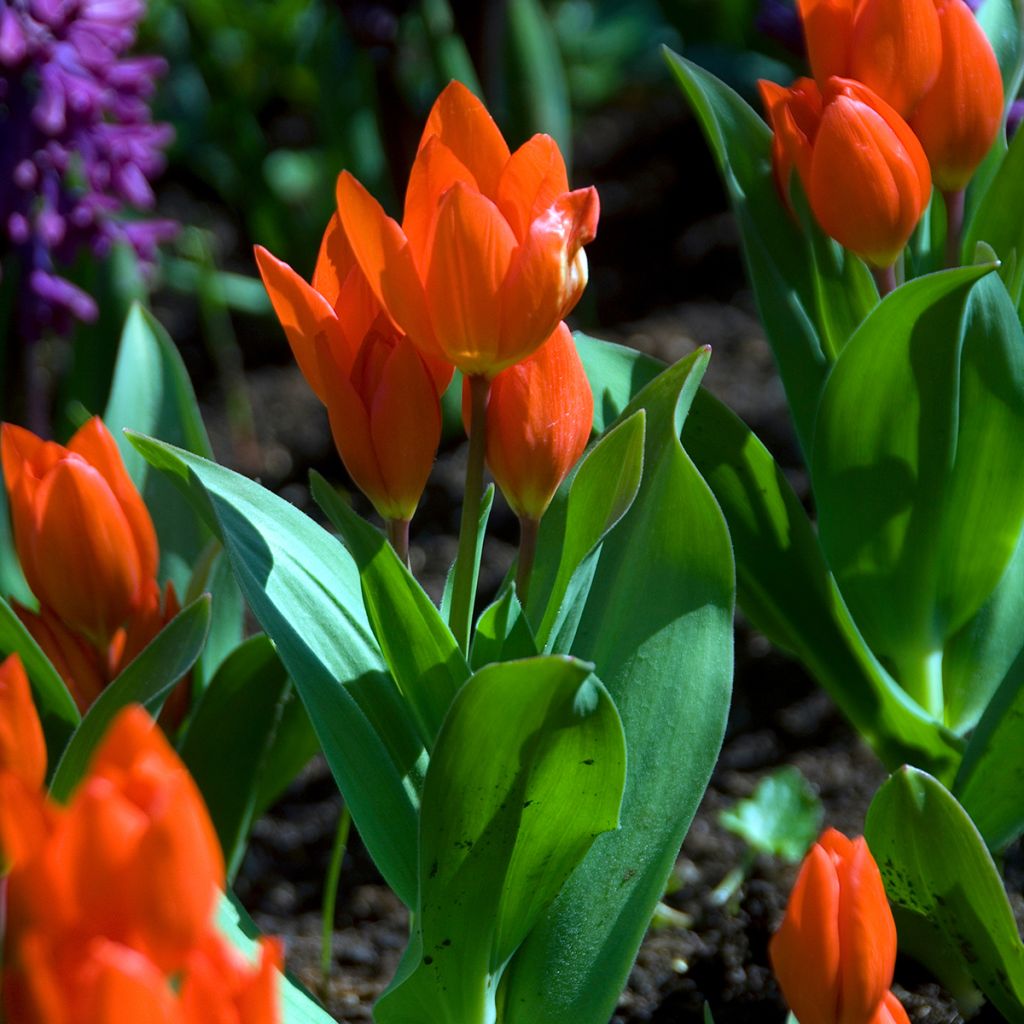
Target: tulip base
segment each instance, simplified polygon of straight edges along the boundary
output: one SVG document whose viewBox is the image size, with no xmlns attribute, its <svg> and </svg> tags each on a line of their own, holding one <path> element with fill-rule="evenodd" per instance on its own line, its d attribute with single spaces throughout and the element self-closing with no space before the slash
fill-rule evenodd
<svg viewBox="0 0 1024 1024">
<path fill-rule="evenodd" d="M 896 264 L 894 263 L 885 268 L 872 267 L 871 269 L 879 294 L 880 298 L 884 298 L 897 287 L 896 268 Z"/>
<path fill-rule="evenodd" d="M 388 539 L 399 558 L 408 569 L 409 566 L 409 541 L 410 519 L 387 519 L 386 526 Z"/>
<path fill-rule="evenodd" d="M 520 538 L 516 576 L 516 591 L 520 603 L 524 608 L 527 601 L 530 583 L 536 552 L 540 524 L 540 520 L 524 516 L 519 516 Z"/>
<path fill-rule="evenodd" d="M 947 268 L 960 266 L 960 254 L 965 208 L 965 190 L 961 189 L 953 191 L 943 191 L 943 196 L 946 213 L 946 237 L 945 260 Z"/>
</svg>

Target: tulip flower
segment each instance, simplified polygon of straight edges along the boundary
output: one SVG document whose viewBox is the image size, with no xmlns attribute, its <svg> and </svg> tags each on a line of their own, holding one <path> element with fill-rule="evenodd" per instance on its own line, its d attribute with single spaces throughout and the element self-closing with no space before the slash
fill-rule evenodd
<svg viewBox="0 0 1024 1024">
<path fill-rule="evenodd" d="M 41 789 L 45 777 L 47 761 L 47 752 L 39 717 L 34 704 L 28 679 L 18 655 L 12 654 L 0 663 L 0 774 L 7 773 L 15 775 L 31 789 Z"/>
<path fill-rule="evenodd" d="M 789 900 L 784 919 L 770 943 L 771 962 L 782 991 L 800 1024 L 910 1024 L 904 1008 L 890 991 L 896 955 L 896 929 L 879 871 L 863 837 L 851 840 L 834 829 L 827 830 L 805 858 Z"/>
<path fill-rule="evenodd" d="M 910 123 L 928 156 L 934 181 L 944 195 L 947 212 L 947 263 L 956 265 L 963 219 L 964 190 L 975 171 L 992 146 L 1002 125 L 1004 94 L 1000 69 L 991 44 L 964 0 L 934 0 L 938 15 L 942 44 L 942 59 L 937 79 L 915 107 Z"/>
<path fill-rule="evenodd" d="M 863 83 L 903 117 L 908 117 L 917 103 L 936 80 L 942 56 L 942 44 L 934 0 L 797 0 L 803 26 L 809 59 L 815 80 L 823 91 L 831 77 L 853 78 Z"/>
<path fill-rule="evenodd" d="M 28 584 L 42 605 L 49 607 L 69 627 L 102 648 L 131 613 L 147 580 L 156 576 L 158 557 L 156 535 L 147 510 L 125 469 L 113 439 L 99 418 L 93 418 L 76 433 L 67 447 L 41 440 L 28 430 L 4 423 L 0 445 L 13 522 L 15 547 Z"/>
<path fill-rule="evenodd" d="M 816 219 L 826 233 L 882 271 L 892 267 L 930 201 L 931 179 L 927 159 L 916 137 L 897 112 L 861 83 L 841 78 L 830 78 L 818 102 L 813 83 L 801 78 L 790 91 L 768 82 L 759 83 L 775 136 L 773 153 L 776 177 L 786 198 L 790 173 L 795 167 Z"/>
<path fill-rule="evenodd" d="M 308 383 L 327 408 L 336 447 L 353 481 L 370 499 L 388 525 L 397 548 L 407 544 L 407 529 L 431 470 L 441 433 L 440 397 L 454 372 L 450 364 L 421 355 L 381 306 L 354 257 L 338 215 L 333 216 L 325 234 L 311 285 L 262 247 L 256 247 L 257 262 L 266 287 L 296 359 Z"/>
<path fill-rule="evenodd" d="M 181 988 L 182 1024 L 278 1024 L 279 1014 L 276 995 L 278 971 L 283 968 L 281 946 L 276 940 L 264 938 L 260 941 L 258 962 L 252 966 L 239 954 L 211 931 L 204 943 L 192 953 L 186 967 L 185 979 Z"/>
<path fill-rule="evenodd" d="M 452 82 L 439 96 L 428 119 L 409 180 L 402 226 L 390 219 L 357 180 L 343 171 L 337 186 L 338 212 L 354 253 L 372 289 L 395 322 L 428 357 L 450 361 L 467 376 L 491 377 L 534 352 L 573 308 L 587 285 L 587 263 L 582 247 L 595 237 L 599 210 L 596 189 L 569 190 L 564 161 L 553 139 L 537 134 L 511 155 L 498 128 L 478 99 L 459 82 Z"/>
</svg>

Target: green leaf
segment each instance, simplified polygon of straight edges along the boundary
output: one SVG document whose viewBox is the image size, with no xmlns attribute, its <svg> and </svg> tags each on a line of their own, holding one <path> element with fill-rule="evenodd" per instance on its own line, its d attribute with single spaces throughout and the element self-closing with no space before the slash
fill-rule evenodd
<svg viewBox="0 0 1024 1024">
<path fill-rule="evenodd" d="M 22 573 L 14 545 L 6 488 L 3 484 L 2 469 L 2 460 L 0 460 L 0 597 L 29 604 L 34 600 Z"/>
<path fill-rule="evenodd" d="M 141 704 L 155 718 L 168 694 L 192 668 L 205 643 L 210 621 L 210 600 L 203 597 L 184 608 L 103 691 L 89 708 L 64 751 L 56 770 L 50 788 L 51 797 L 61 802 L 66 801 L 87 770 L 90 759 L 119 711 L 130 704 Z"/>
<path fill-rule="evenodd" d="M 340 542 L 287 502 L 236 473 L 164 443 L 133 435 L 131 440 L 153 465 L 171 476 L 220 537 L 247 602 L 276 648 L 303 700 L 321 746 L 366 845 L 387 883 L 407 904 L 415 901 L 416 820 L 423 748 L 409 714 L 385 666 L 365 614 L 356 564 Z"/>
<path fill-rule="evenodd" d="M 179 594 L 184 594 L 193 564 L 211 536 L 197 515 L 161 474 L 151 472 L 143 457 L 129 444 L 123 431 L 130 429 L 159 438 L 209 459 L 213 456 L 188 374 L 175 346 L 157 320 L 139 304 L 133 304 L 124 326 L 111 390 L 103 418 L 119 446 L 127 469 L 144 499 L 156 526 L 161 552 L 160 579 L 172 579 Z"/>
<path fill-rule="evenodd" d="M 440 726 L 456 693 L 469 675 L 468 665 L 450 629 L 427 595 L 381 533 L 360 517 L 343 501 L 320 474 L 313 472 L 310 479 L 313 496 L 337 529 L 358 567 L 366 611 L 372 629 L 397 686 L 415 719 L 425 748 L 431 749 Z"/>
<path fill-rule="evenodd" d="M 497 599 L 481 614 L 477 624 L 471 648 L 471 666 L 475 671 L 489 664 L 532 657 L 539 653 L 535 637 L 518 599 L 514 585 L 510 584 L 503 588 Z"/>
<path fill-rule="evenodd" d="M 771 131 L 753 109 L 738 95 L 705 70 L 666 49 L 667 61 L 695 112 L 719 166 L 740 231 L 749 280 L 753 286 L 761 318 L 778 364 L 802 451 L 810 453 L 817 407 L 829 364 L 814 321 L 818 297 L 806 241 L 779 198 L 771 170 Z"/>
<path fill-rule="evenodd" d="M 291 682 L 268 637 L 258 634 L 236 648 L 224 661 L 194 709 L 179 753 L 200 789 L 224 852 L 230 879 L 240 864 L 256 809 L 262 765 L 274 739 Z"/>
<path fill-rule="evenodd" d="M 944 935 L 957 970 L 966 967 L 980 988 L 1008 1022 L 1024 1022 L 1024 949 L 999 874 L 983 840 L 966 812 L 937 780 L 915 768 L 905 767 L 893 775 L 876 794 L 867 816 L 865 832 L 872 853 L 878 863 L 891 902 L 928 919 Z"/>
<path fill-rule="evenodd" d="M 495 496 L 495 488 L 494 484 L 488 484 L 481 499 L 473 559 L 473 576 L 471 584 L 471 593 L 476 594 L 484 540 L 486 535 L 486 529 Z M 451 624 L 451 599 L 457 558 L 449 572 L 443 594 L 440 608 L 442 616 Z"/>
<path fill-rule="evenodd" d="M 0 596 L 0 660 L 16 653 L 20 658 L 32 686 L 34 699 L 43 727 L 51 770 L 72 733 L 79 725 L 81 716 L 71 695 L 57 671 L 8 603 Z"/>
<path fill-rule="evenodd" d="M 945 644 L 990 598 L 1015 551 L 1024 521 L 1024 492 L 1015 483 L 1024 475 L 1024 446 L 992 442 L 1024 435 L 1024 333 L 1002 284 L 990 267 L 969 267 L 919 278 L 889 295 L 846 346 L 831 375 L 820 408 L 812 468 L 822 544 L 842 592 L 867 642 L 904 688 L 933 715 L 943 716 L 941 661 Z"/>
<path fill-rule="evenodd" d="M 640 391 L 665 369 L 665 364 L 628 347 L 584 335 L 578 331 L 573 334 L 576 346 L 593 393 L 594 405 L 593 431 L 599 435 L 605 432 Z"/>
<path fill-rule="evenodd" d="M 678 442 L 681 426 L 709 357 L 700 350 L 654 379 L 623 412 L 623 421 L 644 408 L 646 427 L 643 481 L 632 507 L 601 546 L 594 581 L 572 645 L 573 655 L 594 663 L 621 715 L 630 756 L 619 832 L 601 836 L 510 966 L 505 982 L 505 1024 L 607 1024 L 719 752 L 729 703 L 732 669 L 733 567 L 728 533 L 717 502 Z"/>
<path fill-rule="evenodd" d="M 495 1020 L 495 992 L 504 967 L 600 833 L 617 828 L 626 757 L 622 728 L 613 703 L 588 666 L 567 658 L 548 657 L 488 666 L 472 676 L 460 692 L 441 731 L 427 773 L 422 800 L 419 873 L 420 895 L 411 942 L 394 981 L 375 1007 L 375 1019 L 382 1024 L 482 1024 Z"/>
<path fill-rule="evenodd" d="M 203 593 L 210 593 L 212 600 L 212 612 L 210 634 L 196 667 L 199 689 L 205 687 L 224 660 L 243 641 L 244 603 L 232 573 L 230 563 L 219 542 L 212 535 L 206 549 L 193 569 L 186 592 L 185 602 L 193 600 Z"/>
<path fill-rule="evenodd" d="M 254 820 L 258 820 L 277 800 L 314 756 L 320 752 L 320 746 L 314 729 L 301 699 L 293 684 L 285 694 L 280 720 L 270 747 L 265 756 L 260 774 L 258 789 L 253 815 Z"/>
<path fill-rule="evenodd" d="M 535 621 L 541 621 L 537 631 L 538 642 L 551 650 L 550 640 L 557 638 L 571 615 L 573 633 L 589 589 L 593 566 L 583 564 L 631 507 L 640 486 L 644 460 L 645 412 L 641 409 L 606 433 L 580 463 L 570 483 L 566 500 L 554 504 L 542 521 L 528 610 Z"/>
<path fill-rule="evenodd" d="M 802 773 L 795 766 L 785 766 L 760 780 L 751 797 L 737 802 L 720 813 L 719 822 L 723 827 L 744 839 L 750 847 L 758 852 L 777 856 L 792 863 L 800 861 L 820 832 L 824 816 L 824 807 Z"/>
</svg>

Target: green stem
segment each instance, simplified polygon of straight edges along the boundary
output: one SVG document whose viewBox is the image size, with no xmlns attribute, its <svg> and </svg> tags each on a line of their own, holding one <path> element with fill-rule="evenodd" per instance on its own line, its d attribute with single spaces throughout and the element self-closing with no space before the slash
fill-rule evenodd
<svg viewBox="0 0 1024 1024">
<path fill-rule="evenodd" d="M 943 658 L 943 650 L 937 650 L 902 666 L 899 681 L 906 692 L 923 708 L 938 721 L 944 721 L 944 695 L 942 666 Z"/>
<path fill-rule="evenodd" d="M 962 234 L 964 223 L 965 199 L 965 189 L 942 193 L 945 204 L 947 224 L 945 254 L 947 267 L 956 267 L 960 265 L 960 253 Z"/>
<path fill-rule="evenodd" d="M 468 652 L 475 595 L 475 551 L 483 487 L 483 475 L 486 447 L 486 421 L 490 382 L 485 376 L 472 376 L 468 378 L 471 401 L 471 411 L 469 433 L 469 450 L 466 471 L 458 550 L 453 583 L 450 622 L 453 633 L 462 650 Z"/>
<path fill-rule="evenodd" d="M 408 567 L 410 566 L 409 557 L 409 540 L 410 520 L 388 519 L 386 525 L 388 538 L 399 559 Z"/>
<path fill-rule="evenodd" d="M 330 976 L 335 915 L 341 870 L 350 830 L 351 818 L 347 803 L 343 803 L 341 810 L 325 883 L 322 912 L 321 979 L 322 994 L 326 1000 Z"/>
<path fill-rule="evenodd" d="M 520 540 L 516 578 L 516 591 L 521 606 L 525 608 L 536 552 L 540 521 L 523 515 L 519 518 L 520 532 Z"/>
<path fill-rule="evenodd" d="M 894 263 L 886 268 L 872 268 L 872 272 L 878 289 L 880 298 L 884 299 L 887 295 L 897 287 L 896 270 L 896 264 Z"/>
</svg>

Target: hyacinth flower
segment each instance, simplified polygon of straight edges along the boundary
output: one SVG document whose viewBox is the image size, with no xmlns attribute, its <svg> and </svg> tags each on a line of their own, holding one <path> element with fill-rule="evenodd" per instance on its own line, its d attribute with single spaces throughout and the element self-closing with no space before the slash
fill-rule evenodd
<svg viewBox="0 0 1024 1024">
<path fill-rule="evenodd" d="M 216 835 L 197 787 L 176 754 L 141 707 L 124 708 L 111 725 L 94 756 L 87 775 L 65 807 L 54 803 L 39 789 L 25 798 L 19 816 L 0 814 L 0 850 L 6 856 L 8 908 L 0 998 L 7 1019 L 25 1024 L 136 1024 L 140 1021 L 174 1024 L 278 1024 L 277 973 L 281 949 L 272 939 L 262 941 L 259 963 L 251 965 L 229 948 L 214 928 L 213 913 L 224 879 L 224 866 Z M 0 759 L 4 758 L 4 737 L 0 735 Z"/>
<path fill-rule="evenodd" d="M 15 549 L 29 587 L 40 603 L 38 612 L 16 605 L 17 613 L 61 675 L 82 712 L 180 609 L 171 583 L 162 594 L 156 581 L 159 555 L 156 534 L 147 508 L 127 473 L 113 437 L 97 416 L 80 428 L 66 447 L 43 440 L 24 428 L 5 423 L 0 430 L 0 452 L 12 518 Z M 179 722 L 187 693 L 171 697 L 169 716 Z"/>
<path fill-rule="evenodd" d="M 521 537 L 516 581 L 519 601 L 526 602 L 540 521 L 559 486 L 583 452 L 590 436 L 593 418 L 593 394 L 568 326 L 562 323 L 532 356 L 498 374 L 492 382 L 487 411 L 486 462 L 495 480 L 519 520 Z M 463 414 L 470 431 L 472 412 L 468 385 L 464 385 Z"/>
<path fill-rule="evenodd" d="M 782 924 L 771 940 L 769 951 L 774 972 L 787 1001 L 800 1024 L 910 1024 L 906 1012 L 891 990 L 897 948 L 896 929 L 880 873 L 864 838 L 851 839 L 829 828 L 807 854 L 794 885 Z"/>
<path fill-rule="evenodd" d="M 873 266 L 883 295 L 895 285 L 894 265 L 931 199 L 931 177 L 927 157 L 912 130 L 894 109 L 859 81 L 832 77 L 821 92 L 811 79 L 799 79 L 789 90 L 763 79 L 759 85 L 773 133 L 773 167 L 782 196 L 788 203 L 790 178 L 795 169 L 816 219 L 825 232 Z"/>
<path fill-rule="evenodd" d="M 371 290 L 353 254 L 339 216 L 333 216 L 323 238 L 311 285 L 262 247 L 256 246 L 256 257 L 262 278 L 297 362 L 311 388 L 327 408 L 335 444 L 349 474 L 388 524 L 389 536 L 403 561 L 408 555 L 408 528 L 433 464 L 441 432 L 440 397 L 454 374 L 450 363 L 423 356 L 390 317 Z"/>
</svg>

